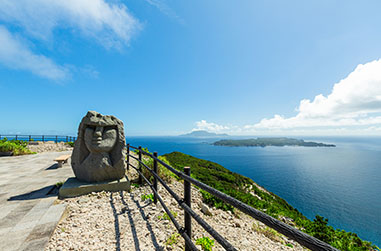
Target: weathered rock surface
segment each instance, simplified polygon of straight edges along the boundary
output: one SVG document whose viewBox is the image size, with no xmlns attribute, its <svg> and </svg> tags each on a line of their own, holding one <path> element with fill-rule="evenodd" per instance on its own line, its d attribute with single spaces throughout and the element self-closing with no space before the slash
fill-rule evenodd
<svg viewBox="0 0 381 251">
<path fill-rule="evenodd" d="M 85 117 L 82 120 L 79 126 L 77 139 L 75 143 L 72 158 L 72 167 L 77 179 L 88 182 L 95 182 L 108 181 L 120 179 L 124 176 L 126 164 L 125 161 L 125 140 L 123 122 L 115 117 L 108 115 L 103 115 L 94 111 L 89 111 Z"/>
</svg>

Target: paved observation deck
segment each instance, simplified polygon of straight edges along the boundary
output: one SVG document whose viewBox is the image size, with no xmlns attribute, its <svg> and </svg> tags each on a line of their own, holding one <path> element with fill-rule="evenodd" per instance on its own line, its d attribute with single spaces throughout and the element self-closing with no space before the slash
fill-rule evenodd
<svg viewBox="0 0 381 251">
<path fill-rule="evenodd" d="M 58 197 L 54 188 L 57 182 L 64 182 L 68 177 L 74 176 L 69 162 L 60 169 L 54 159 L 64 154 L 71 154 L 71 151 L 63 152 L 48 152 L 30 155 L 0 158 L 0 250 L 43 250 L 65 210 L 66 205 L 54 203 Z"/>
</svg>

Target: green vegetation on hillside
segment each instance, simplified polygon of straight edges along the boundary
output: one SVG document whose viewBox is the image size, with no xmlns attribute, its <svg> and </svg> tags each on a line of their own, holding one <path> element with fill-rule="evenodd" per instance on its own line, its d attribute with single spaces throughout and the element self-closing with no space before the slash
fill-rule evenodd
<svg viewBox="0 0 381 251">
<path fill-rule="evenodd" d="M 262 147 L 269 146 L 293 146 L 316 147 L 335 147 L 335 145 L 331 144 L 318 143 L 314 142 L 305 142 L 304 140 L 282 137 L 273 137 L 269 138 L 261 138 L 253 139 L 231 140 L 220 140 L 216 142 L 213 143 L 214 145 L 219 146 L 258 146 Z"/>
<path fill-rule="evenodd" d="M 171 181 L 178 178 L 178 177 L 162 165 L 163 164 L 158 163 L 158 173 L 159 177 L 163 179 L 165 182 L 169 183 L 173 182 Z M 139 162 L 139 167 L 141 167 L 143 175 L 152 183 L 154 178 L 151 172 L 141 164 Z M 152 158 L 142 154 L 142 162 L 151 169 L 153 170 L 153 164 L 154 162 Z M 165 156 L 158 156 L 158 159 L 169 165 L 171 164 L 166 160 Z M 147 148 L 142 148 L 142 151 L 146 152 L 151 154 Z M 139 155 L 139 150 L 135 148 L 134 152 Z"/>
<path fill-rule="evenodd" d="M 69 142 L 67 142 L 65 143 L 71 147 L 74 147 L 75 142 L 71 142 L 73 141 Z"/>
<path fill-rule="evenodd" d="M 335 229 L 328 225 L 328 220 L 318 215 L 313 221 L 309 220 L 296 209 L 289 205 L 285 200 L 274 194 L 265 190 L 259 186 L 249 178 L 230 171 L 217 163 L 197 158 L 178 152 L 171 152 L 173 153 L 163 155 L 170 165 L 182 172 L 185 166 L 191 166 L 191 176 L 210 186 L 223 192 L 241 201 L 278 219 L 286 219 L 286 222 L 317 238 L 322 240 L 341 250 L 373 250 L 377 248 L 369 242 L 363 241 L 354 233 L 347 232 L 339 229 Z M 214 196 L 206 192 L 201 190 L 203 196 L 204 202 L 212 206 L 226 210 L 233 210 L 233 208 Z"/>
<path fill-rule="evenodd" d="M 12 153 L 13 156 L 20 155 L 28 154 L 32 154 L 35 152 L 30 151 L 27 147 L 28 143 L 27 141 L 15 140 L 9 140 L 6 138 L 4 138 L 0 140 L 0 152 L 8 152 Z"/>
</svg>

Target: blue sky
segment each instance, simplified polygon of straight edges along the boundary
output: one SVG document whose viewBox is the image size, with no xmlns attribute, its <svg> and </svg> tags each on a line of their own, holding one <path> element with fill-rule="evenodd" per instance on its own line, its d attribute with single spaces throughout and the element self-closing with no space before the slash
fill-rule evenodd
<svg viewBox="0 0 381 251">
<path fill-rule="evenodd" d="M 83 0 L 18 0 L 0 0 L 0 88 L 1 98 L 0 133 L 45 134 L 76 134 L 79 122 L 88 110 L 114 115 L 124 121 L 126 135 L 175 135 L 199 129 L 235 135 L 381 135 L 381 21 L 379 1 L 271 1 L 216 1 L 133 0 L 129 1 Z"/>
</svg>

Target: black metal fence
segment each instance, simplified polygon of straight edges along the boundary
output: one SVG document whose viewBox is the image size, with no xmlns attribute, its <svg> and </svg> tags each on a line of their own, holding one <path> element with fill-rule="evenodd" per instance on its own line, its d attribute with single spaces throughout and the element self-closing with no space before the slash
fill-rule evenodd
<svg viewBox="0 0 381 251">
<path fill-rule="evenodd" d="M 6 135 L 0 135 L 0 140 L 6 138 L 9 140 L 21 140 L 30 142 L 31 141 L 43 141 L 41 142 L 54 141 L 55 143 L 62 142 L 74 142 L 76 139 L 77 138 L 72 136 L 54 135 L 10 135 L 4 134 Z"/>
<path fill-rule="evenodd" d="M 191 250 L 198 250 L 194 243 L 192 242 L 191 221 L 192 218 L 199 224 L 220 244 L 227 250 L 237 250 L 224 238 L 218 233 L 196 213 L 191 209 L 191 184 L 192 184 L 206 191 L 234 207 L 256 219 L 286 236 L 296 241 L 302 245 L 314 251 L 332 250 L 339 251 L 326 243 L 311 236 L 276 219 L 242 202 L 219 191 L 197 180 L 190 177 L 190 167 L 184 167 L 184 172 L 178 171 L 158 158 L 157 152 L 151 154 L 142 150 L 141 146 L 137 147 L 131 146 L 127 143 L 127 168 L 132 167 L 139 173 L 139 181 L 141 184 L 144 180 L 152 189 L 154 196 L 154 203 L 160 202 L 162 206 L 179 233 L 184 238 L 186 245 L 186 251 Z M 159 163 L 173 173 L 184 180 L 184 198 L 180 197 L 172 190 L 168 186 L 158 175 L 158 163 Z M 165 188 L 176 201 L 180 207 L 184 208 L 184 227 L 181 226 L 164 203 L 161 197 L 158 193 L 158 181 Z M 142 160 L 142 154 L 153 159 L 153 168 L 148 167 Z M 153 184 L 143 175 L 142 170 L 144 166 L 154 177 Z M 130 158 L 137 160 L 139 164 L 137 167 L 130 164 Z M 130 149 L 138 150 L 138 158 L 130 153 Z"/>
</svg>

